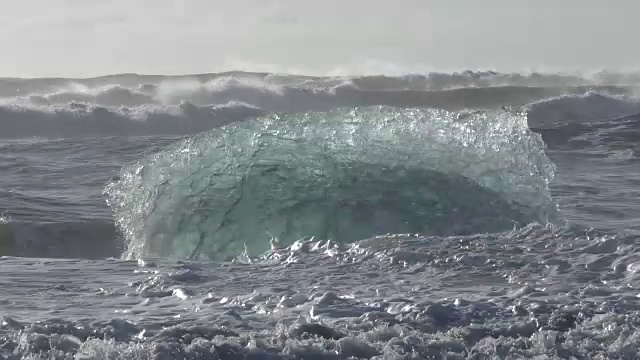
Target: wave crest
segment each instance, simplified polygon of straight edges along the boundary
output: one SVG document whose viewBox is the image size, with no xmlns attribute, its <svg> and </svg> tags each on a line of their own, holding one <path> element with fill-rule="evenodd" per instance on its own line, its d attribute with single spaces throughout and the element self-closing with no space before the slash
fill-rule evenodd
<svg viewBox="0 0 640 360">
<path fill-rule="evenodd" d="M 580 95 L 570 95 L 566 94 L 534 102 L 527 106 L 527 114 L 531 127 L 540 129 L 557 127 L 569 124 L 582 124 L 594 122 L 608 121 L 612 119 L 640 113 L 640 103 L 637 99 L 629 96 L 602 94 L 594 91 L 590 91 Z"/>
<path fill-rule="evenodd" d="M 556 213 L 548 188 L 554 173 L 554 166 L 545 155 L 541 137 L 528 130 L 525 116 L 502 112 L 457 113 L 430 109 L 401 109 L 390 107 L 367 107 L 316 113 L 274 115 L 232 124 L 189 138 L 123 169 L 119 177 L 105 187 L 104 192 L 113 211 L 116 223 L 126 239 L 127 247 L 124 257 L 159 256 L 186 258 L 224 259 L 246 250 L 251 253 L 267 250 L 267 239 L 272 236 L 284 243 L 290 243 L 306 235 L 348 242 L 383 233 L 413 232 L 437 235 L 464 234 L 502 230 L 533 221 L 546 221 Z"/>
</svg>

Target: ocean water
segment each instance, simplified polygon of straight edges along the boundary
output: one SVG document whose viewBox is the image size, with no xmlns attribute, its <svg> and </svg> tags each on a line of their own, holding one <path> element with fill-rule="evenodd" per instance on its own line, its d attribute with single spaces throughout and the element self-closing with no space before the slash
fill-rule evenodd
<svg viewBox="0 0 640 360">
<path fill-rule="evenodd" d="M 0 79 L 0 359 L 640 359 L 640 117 L 640 75 L 603 73 L 588 77 L 547 74 L 503 74 L 494 72 L 335 78 L 236 72 L 175 77 L 126 74 L 89 79 Z"/>
</svg>

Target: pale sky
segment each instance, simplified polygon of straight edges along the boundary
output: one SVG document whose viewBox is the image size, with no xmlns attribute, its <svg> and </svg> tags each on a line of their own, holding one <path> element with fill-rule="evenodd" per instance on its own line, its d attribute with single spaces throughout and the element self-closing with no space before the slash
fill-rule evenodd
<svg viewBox="0 0 640 360">
<path fill-rule="evenodd" d="M 305 73 L 310 75 L 391 74 L 434 71 L 481 70 L 515 71 L 528 69 L 564 71 L 639 68 L 640 0 L 295 0 L 16 0 L 4 2 L 0 11 L 0 77 L 28 77 L 49 76 L 82 77 L 127 72 L 150 74 L 179 74 L 239 70 Z"/>
</svg>

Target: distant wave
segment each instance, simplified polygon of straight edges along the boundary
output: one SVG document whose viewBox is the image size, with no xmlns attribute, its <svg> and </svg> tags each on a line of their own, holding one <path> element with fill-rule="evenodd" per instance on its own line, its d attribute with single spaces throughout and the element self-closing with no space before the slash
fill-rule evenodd
<svg viewBox="0 0 640 360">
<path fill-rule="evenodd" d="M 23 80 L 44 82 L 43 88 L 20 91 L 21 95 L 0 98 L 0 139 L 35 137 L 54 138 L 122 135 L 138 135 L 193 134 L 236 121 L 269 113 L 327 111 L 342 107 L 388 105 L 386 106 L 436 108 L 454 111 L 469 109 L 497 110 L 504 107 L 517 108 L 531 104 L 532 126 L 562 120 L 569 101 L 594 103 L 589 109 L 599 110 L 586 115 L 606 117 L 623 115 L 624 105 L 620 105 L 620 111 L 613 111 L 610 103 L 621 102 L 617 97 L 633 95 L 637 91 L 636 87 L 595 85 L 536 87 L 513 85 L 482 87 L 462 87 L 445 90 L 419 90 L 412 77 L 400 78 L 371 77 L 349 79 L 277 78 L 254 75 L 235 77 L 229 75 L 204 81 L 191 78 L 167 80 L 163 78 L 155 79 L 157 83 L 136 83 L 127 77 L 118 79 L 122 84 L 98 84 L 53 80 Z M 145 77 L 134 77 L 141 82 Z"/>
<path fill-rule="evenodd" d="M 347 243 L 382 233 L 413 233 L 445 235 L 500 231 L 534 221 L 545 222 L 555 217 L 555 207 L 549 193 L 548 185 L 553 176 L 553 164 L 545 157 L 541 138 L 528 130 L 525 117 L 503 112 L 467 112 L 457 113 L 435 110 L 369 107 L 336 110 L 326 113 L 280 114 L 233 124 L 189 138 L 124 168 L 121 174 L 103 190 L 113 211 L 116 223 L 127 241 L 127 258 L 151 255 L 185 258 L 223 259 L 239 254 L 244 248 L 253 253 L 265 250 L 270 235 L 287 244 L 309 235 Z"/>
<path fill-rule="evenodd" d="M 118 74 L 89 78 L 37 78 L 33 79 L 11 78 L 0 78 L 0 97 L 22 96 L 32 94 L 52 93 L 63 89 L 76 88 L 76 90 L 100 88 L 117 85 L 127 88 L 134 88 L 147 85 L 157 85 L 163 83 L 182 83 L 187 82 L 203 84 L 224 79 L 240 79 L 294 87 L 299 86 L 310 88 L 331 88 L 343 83 L 350 83 L 359 90 L 412 90 L 421 91 L 432 90 L 437 91 L 458 88 L 504 86 L 529 87 L 556 87 L 606 85 L 621 86 L 640 85 L 640 73 L 624 73 L 603 71 L 591 74 L 524 73 L 502 73 L 494 71 L 466 71 L 450 73 L 432 72 L 423 74 L 409 73 L 399 76 L 378 75 L 360 76 L 340 76 L 326 77 L 289 74 L 259 73 L 236 71 L 231 72 L 181 75 L 177 76 L 161 75 Z"/>
<path fill-rule="evenodd" d="M 624 96 L 609 96 L 591 91 L 581 95 L 564 95 L 535 102 L 528 105 L 526 111 L 529 125 L 532 130 L 541 134 L 548 147 L 555 148 L 582 147 L 584 143 L 593 148 L 599 145 L 609 147 L 621 146 L 628 148 L 627 140 L 635 140 L 639 137 L 636 133 L 640 130 L 640 99 Z"/>
<path fill-rule="evenodd" d="M 170 135 L 191 134 L 217 127 L 227 123 L 262 114 L 261 110 L 251 105 L 233 102 L 224 105 L 207 107 L 198 107 L 188 103 L 184 103 L 177 106 L 152 106 L 111 108 L 83 103 L 73 103 L 62 105 L 40 106 L 8 106 L 0 107 L 0 138 L 9 139 L 36 137 L 51 139 L 75 137 L 109 136 L 120 135 L 126 136 L 147 135 Z"/>
<path fill-rule="evenodd" d="M 551 128 L 571 124 L 585 124 L 594 122 L 605 121 L 611 119 L 640 113 L 640 102 L 637 98 L 606 95 L 595 91 L 590 91 L 581 95 L 562 95 L 534 102 L 527 106 L 528 118 L 532 127 L 539 128 Z"/>
</svg>

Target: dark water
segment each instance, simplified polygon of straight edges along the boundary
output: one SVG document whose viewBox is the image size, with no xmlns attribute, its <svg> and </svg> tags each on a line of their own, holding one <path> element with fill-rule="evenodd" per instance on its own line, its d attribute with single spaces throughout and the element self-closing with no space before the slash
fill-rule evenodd
<svg viewBox="0 0 640 360">
<path fill-rule="evenodd" d="M 474 73 L 336 79 L 232 73 L 175 78 L 126 75 L 92 79 L 0 80 L 0 185 L 2 286 L 0 355 L 11 358 L 65 358 L 82 354 L 88 358 L 349 358 L 546 358 L 637 358 L 640 333 L 636 333 L 638 281 L 639 179 L 640 106 L 633 77 L 603 76 L 591 80 L 568 76 Z"/>
</svg>

